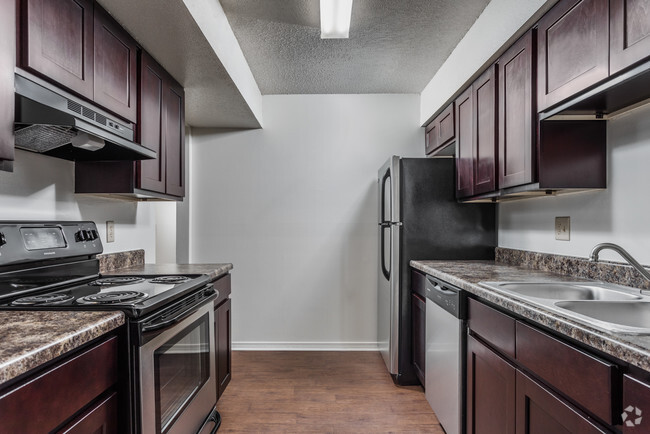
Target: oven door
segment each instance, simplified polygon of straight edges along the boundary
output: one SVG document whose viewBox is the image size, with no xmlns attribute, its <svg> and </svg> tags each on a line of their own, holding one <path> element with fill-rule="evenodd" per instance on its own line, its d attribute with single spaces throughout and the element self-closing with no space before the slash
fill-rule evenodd
<svg viewBox="0 0 650 434">
<path fill-rule="evenodd" d="M 212 297 L 181 320 L 169 326 L 151 331 L 142 332 L 141 339 L 143 343 L 139 348 L 141 430 L 142 434 L 157 433 L 181 433 L 185 434 L 198 432 L 206 418 L 215 406 L 217 393 L 216 384 L 214 319 Z"/>
</svg>

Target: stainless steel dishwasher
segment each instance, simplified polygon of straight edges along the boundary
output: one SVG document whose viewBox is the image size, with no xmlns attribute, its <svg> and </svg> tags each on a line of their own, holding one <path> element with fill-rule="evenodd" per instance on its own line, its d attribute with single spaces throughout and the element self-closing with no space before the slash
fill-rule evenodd
<svg viewBox="0 0 650 434">
<path fill-rule="evenodd" d="M 462 290 L 437 279 L 428 276 L 426 284 L 426 344 L 425 367 L 425 395 L 430 405 L 447 434 L 459 434 L 465 432 L 465 377 L 466 355 L 466 296 Z"/>
</svg>

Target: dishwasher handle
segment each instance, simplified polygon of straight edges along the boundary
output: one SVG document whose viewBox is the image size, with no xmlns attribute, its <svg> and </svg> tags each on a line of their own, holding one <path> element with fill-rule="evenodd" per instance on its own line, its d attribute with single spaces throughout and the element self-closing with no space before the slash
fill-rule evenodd
<svg viewBox="0 0 650 434">
<path fill-rule="evenodd" d="M 461 319 L 465 319 L 465 299 L 464 292 L 460 289 L 445 283 L 439 282 L 429 277 L 427 277 L 425 288 L 427 298 L 455 317 Z"/>
</svg>

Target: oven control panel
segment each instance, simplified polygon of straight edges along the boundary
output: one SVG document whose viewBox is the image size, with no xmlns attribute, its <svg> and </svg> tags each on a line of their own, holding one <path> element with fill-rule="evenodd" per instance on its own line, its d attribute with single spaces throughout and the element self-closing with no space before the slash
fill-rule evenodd
<svg viewBox="0 0 650 434">
<path fill-rule="evenodd" d="M 81 256 L 91 256 L 101 253 L 103 249 L 95 223 L 90 221 L 68 222 L 42 222 L 38 221 L 12 222 L 0 221 L 0 266 L 29 262 L 51 260 L 61 258 L 67 258 Z"/>
</svg>

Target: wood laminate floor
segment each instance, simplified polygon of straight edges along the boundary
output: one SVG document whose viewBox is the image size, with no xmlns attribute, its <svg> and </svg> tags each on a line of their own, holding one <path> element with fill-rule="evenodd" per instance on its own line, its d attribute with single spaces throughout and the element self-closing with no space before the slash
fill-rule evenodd
<svg viewBox="0 0 650 434">
<path fill-rule="evenodd" d="M 288 352 L 246 351 L 232 353 L 232 380 L 220 400 L 217 407 L 222 417 L 220 432 L 254 432 L 373 433 L 399 432 L 444 434 L 420 387 L 396 387 L 392 381 L 378 352 Z"/>
</svg>

